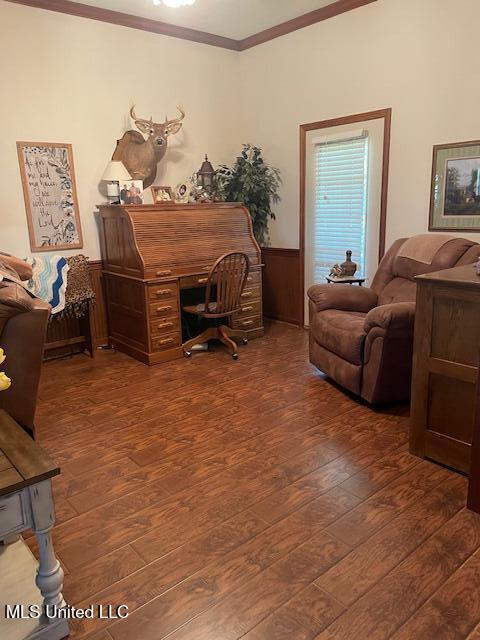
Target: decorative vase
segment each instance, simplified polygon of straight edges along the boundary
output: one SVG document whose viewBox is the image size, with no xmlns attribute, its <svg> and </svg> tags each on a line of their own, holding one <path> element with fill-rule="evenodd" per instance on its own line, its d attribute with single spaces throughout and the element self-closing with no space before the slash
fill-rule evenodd
<svg viewBox="0 0 480 640">
<path fill-rule="evenodd" d="M 344 277 L 353 277 L 357 270 L 357 264 L 351 260 L 352 254 L 352 250 L 346 250 L 346 261 L 341 264 L 340 266 Z"/>
</svg>

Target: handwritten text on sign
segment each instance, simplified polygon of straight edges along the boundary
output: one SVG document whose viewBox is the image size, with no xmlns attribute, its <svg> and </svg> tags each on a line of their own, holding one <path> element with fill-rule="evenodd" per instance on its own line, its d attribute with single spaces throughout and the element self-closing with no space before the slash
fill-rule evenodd
<svg viewBox="0 0 480 640">
<path fill-rule="evenodd" d="M 29 223 L 31 234 L 32 248 L 47 250 L 51 248 L 68 246 L 77 247 L 81 246 L 79 223 L 74 196 L 74 186 L 71 171 L 70 148 L 66 146 L 33 146 L 23 145 L 21 156 L 25 195 L 28 199 L 27 210 L 30 215 Z"/>
</svg>

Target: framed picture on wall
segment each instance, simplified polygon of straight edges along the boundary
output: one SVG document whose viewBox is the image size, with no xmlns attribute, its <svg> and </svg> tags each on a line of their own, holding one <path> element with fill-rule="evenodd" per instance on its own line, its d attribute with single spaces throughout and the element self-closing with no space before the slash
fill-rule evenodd
<svg viewBox="0 0 480 640">
<path fill-rule="evenodd" d="M 35 252 L 82 248 L 83 243 L 75 179 L 72 148 L 71 144 L 61 143 L 17 142 L 17 149 L 25 203 L 31 251 Z"/>
<path fill-rule="evenodd" d="M 429 222 L 429 230 L 436 231 L 463 231 L 480 232 L 480 141 L 474 141 L 434 146 Z"/>
</svg>

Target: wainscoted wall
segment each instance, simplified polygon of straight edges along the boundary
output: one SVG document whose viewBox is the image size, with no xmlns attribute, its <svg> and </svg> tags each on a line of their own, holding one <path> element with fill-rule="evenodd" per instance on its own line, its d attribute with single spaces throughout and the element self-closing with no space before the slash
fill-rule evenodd
<svg viewBox="0 0 480 640">
<path fill-rule="evenodd" d="M 90 320 L 91 328 L 95 347 L 108 345 L 108 324 L 104 289 L 102 271 L 103 264 L 101 260 L 97 261 L 90 261 L 89 265 L 90 269 L 90 275 L 94 292 L 96 297 L 96 301 L 91 313 Z"/>
<path fill-rule="evenodd" d="M 298 249 L 264 248 L 262 250 L 262 259 L 265 265 L 264 270 L 263 303 L 265 317 L 297 325 L 301 324 L 301 310 L 302 302 L 300 278 L 300 254 Z M 47 347 L 47 357 L 56 357 L 82 351 L 85 343 L 84 336 L 87 323 L 74 319 L 66 319 L 52 325 L 49 329 Z M 102 273 L 102 260 L 89 261 L 89 266 L 92 285 L 95 295 L 95 303 L 92 307 L 89 319 L 92 345 L 94 349 L 108 344 L 108 324 Z"/>
<path fill-rule="evenodd" d="M 264 313 L 266 317 L 298 325 L 302 323 L 302 299 L 301 288 L 300 251 L 296 249 L 290 249 L 262 247 L 262 259 L 264 263 L 263 298 Z"/>
</svg>

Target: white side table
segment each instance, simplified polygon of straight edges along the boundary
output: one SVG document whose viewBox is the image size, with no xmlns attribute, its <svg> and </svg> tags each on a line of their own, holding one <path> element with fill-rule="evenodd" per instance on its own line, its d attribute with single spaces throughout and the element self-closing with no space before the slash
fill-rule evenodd
<svg viewBox="0 0 480 640">
<path fill-rule="evenodd" d="M 49 457 L 4 411 L 0 411 L 0 542 L 0 623 L 0 639 L 5 640 L 59 640 L 69 634 L 68 620 L 62 617 L 62 608 L 66 606 L 62 594 L 64 573 L 55 555 L 51 535 L 55 520 L 51 478 L 59 474 L 60 470 Z M 38 564 L 19 534 L 28 529 L 32 529 L 38 541 L 39 557 Z"/>
</svg>

